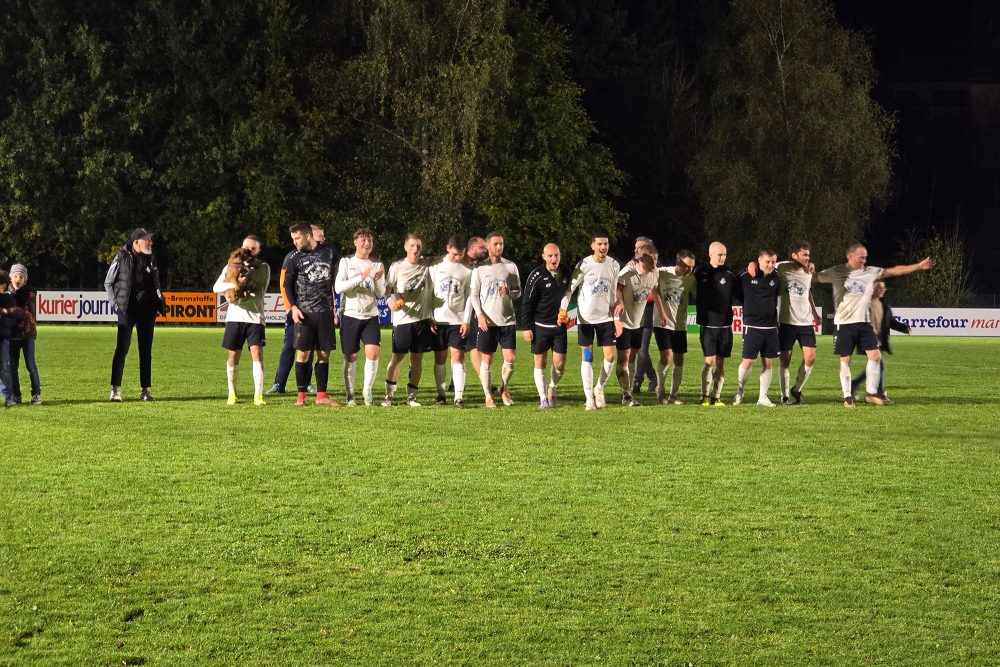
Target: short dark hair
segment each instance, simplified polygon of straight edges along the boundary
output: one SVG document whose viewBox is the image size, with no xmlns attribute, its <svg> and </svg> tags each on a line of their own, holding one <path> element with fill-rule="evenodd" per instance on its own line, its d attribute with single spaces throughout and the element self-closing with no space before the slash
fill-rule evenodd
<svg viewBox="0 0 1000 667">
<path fill-rule="evenodd" d="M 470 250 L 477 245 L 481 241 L 486 242 L 482 237 L 473 236 L 468 239 L 467 245 L 467 250 Z"/>
<path fill-rule="evenodd" d="M 610 240 L 610 236 L 606 232 L 602 230 L 596 230 L 591 235 L 591 244 L 595 241 L 600 238 L 606 238 Z"/>
<path fill-rule="evenodd" d="M 312 226 L 308 223 L 303 222 L 299 222 L 294 224 L 289 227 L 289 234 L 305 234 L 311 236 L 312 232 Z"/>
<path fill-rule="evenodd" d="M 368 237 L 374 239 L 374 235 L 371 229 L 366 227 L 361 227 L 356 229 L 352 236 L 354 240 L 364 237 Z"/>
<path fill-rule="evenodd" d="M 695 259 L 696 257 L 694 253 L 690 250 L 686 249 L 683 249 L 677 252 L 676 259 L 677 263 L 682 263 L 686 259 Z"/>
<path fill-rule="evenodd" d="M 466 249 L 467 245 L 467 241 L 463 235 L 453 235 L 448 239 L 446 243 L 446 247 L 451 248 L 460 249 L 458 250 Z"/>
<path fill-rule="evenodd" d="M 846 252 L 849 254 L 854 252 L 857 250 L 865 247 L 863 243 L 855 242 L 848 247 Z"/>
<path fill-rule="evenodd" d="M 502 233 L 498 231 L 491 231 L 486 235 L 485 239 L 488 243 L 490 239 L 497 237 L 503 238 L 504 237 L 503 233 Z"/>
<path fill-rule="evenodd" d="M 8 272 L 0 268 L 0 285 L 6 286 L 10 287 L 10 277 Z"/>
<path fill-rule="evenodd" d="M 757 256 L 777 257 L 777 253 L 773 250 L 769 248 L 761 248 Z"/>
<path fill-rule="evenodd" d="M 807 242 L 803 241 L 793 246 L 790 251 L 790 254 L 796 254 L 802 250 L 811 250 L 811 245 Z"/>
</svg>

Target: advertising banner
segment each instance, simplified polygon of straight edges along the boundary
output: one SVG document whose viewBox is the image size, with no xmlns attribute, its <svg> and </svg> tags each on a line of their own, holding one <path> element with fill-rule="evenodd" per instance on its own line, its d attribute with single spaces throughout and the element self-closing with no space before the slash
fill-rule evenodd
<svg viewBox="0 0 1000 667">
<path fill-rule="evenodd" d="M 911 327 L 911 335 L 924 336 L 1000 336 L 1000 309 L 923 308 L 893 308 L 893 312 L 896 317 Z"/>
<path fill-rule="evenodd" d="M 157 323 L 217 323 L 215 294 L 210 292 L 163 292 L 167 306 L 167 314 L 157 316 Z"/>
<path fill-rule="evenodd" d="M 98 291 L 41 290 L 37 294 L 37 320 L 41 322 L 117 322 L 117 309 L 108 299 L 106 292 Z"/>
</svg>

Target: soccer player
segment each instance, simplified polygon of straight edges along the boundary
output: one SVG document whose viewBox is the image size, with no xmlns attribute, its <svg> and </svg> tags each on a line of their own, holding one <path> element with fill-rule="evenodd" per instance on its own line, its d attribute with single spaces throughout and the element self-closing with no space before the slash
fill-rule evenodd
<svg viewBox="0 0 1000 667">
<path fill-rule="evenodd" d="M 355 253 L 342 259 L 339 264 L 335 284 L 336 292 L 340 294 L 341 322 L 341 345 L 344 356 L 343 376 L 345 385 L 347 406 L 354 408 L 357 404 L 355 391 L 356 381 L 356 364 L 362 343 L 364 347 L 365 358 L 362 395 L 365 406 L 374 405 L 373 388 L 377 372 L 381 336 L 377 298 L 385 295 L 386 287 L 384 265 L 372 257 L 374 234 L 369 228 L 362 227 L 355 231 L 353 237 Z"/>
<path fill-rule="evenodd" d="M 692 274 L 695 266 L 695 255 L 689 250 L 683 249 L 676 254 L 675 266 L 659 268 L 658 273 L 658 291 L 664 306 L 664 313 L 654 312 L 653 333 L 660 355 L 658 370 L 657 403 L 665 405 L 670 404 L 681 405 L 678 394 L 683 374 L 684 356 L 687 351 L 687 313 L 690 296 L 695 287 L 695 280 Z M 673 366 L 669 395 L 665 390 L 667 370 L 672 362 Z"/>
<path fill-rule="evenodd" d="M 485 403 L 488 408 L 496 407 L 492 392 L 491 365 L 498 343 L 501 347 L 504 360 L 501 373 L 500 396 L 505 406 L 514 405 L 508 386 L 514 370 L 516 343 L 516 321 L 513 300 L 519 298 L 521 291 L 518 269 L 514 263 L 502 257 L 504 249 L 504 237 L 498 232 L 491 232 L 486 238 L 489 259 L 473 269 L 471 283 L 471 302 L 476 313 L 478 326 L 477 347 L 481 355 L 479 374 L 486 398 Z"/>
<path fill-rule="evenodd" d="M 890 343 L 890 335 L 892 330 L 907 334 L 911 333 L 909 325 L 895 317 L 889 302 L 885 297 L 886 286 L 884 281 L 880 280 L 874 284 L 870 310 L 872 327 L 879 339 L 881 356 L 880 365 L 880 379 L 877 393 L 883 397 L 887 404 L 893 403 L 884 391 L 886 374 L 886 354 L 892 354 Z M 866 379 L 866 372 L 862 371 L 860 375 L 852 380 L 852 394 Z"/>
<path fill-rule="evenodd" d="M 481 356 L 477 348 L 478 332 L 478 317 L 473 309 L 470 313 L 468 332 L 466 336 L 465 350 L 469 355 L 474 373 L 478 374 L 481 362 Z M 466 255 L 463 263 L 471 270 L 487 259 L 488 251 L 485 238 L 476 236 L 469 239 L 467 246 Z M 470 298 L 471 296 L 471 282 L 470 284 Z"/>
<path fill-rule="evenodd" d="M 421 407 L 416 397 L 422 372 L 422 356 L 430 347 L 430 299 L 431 293 L 427 262 L 421 258 L 422 241 L 415 233 L 408 233 L 404 242 L 405 258 L 394 262 L 389 269 L 387 283 L 388 305 L 392 313 L 393 326 L 392 337 L 392 356 L 386 370 L 386 389 L 382 407 L 390 407 L 393 403 L 402 361 L 409 354 L 410 361 L 406 405 L 410 407 Z"/>
<path fill-rule="evenodd" d="M 776 407 L 767 396 L 771 382 L 773 361 L 779 354 L 778 319 L 777 311 L 781 281 L 775 269 L 777 253 L 768 249 L 763 249 L 759 252 L 756 267 L 742 273 L 740 277 L 743 295 L 743 347 L 742 360 L 738 370 L 738 388 L 732 404 L 739 405 L 743 402 L 745 384 L 757 356 L 761 356 L 762 366 L 759 382 L 759 393 L 757 404 L 766 407 Z"/>
<path fill-rule="evenodd" d="M 466 241 L 460 236 L 453 236 L 446 242 L 446 254 L 430 266 L 430 279 L 433 290 L 433 317 L 432 324 L 435 365 L 434 371 L 437 390 L 437 405 L 446 405 L 446 364 L 450 351 L 452 374 L 452 383 L 455 392 L 454 405 L 458 409 L 464 407 L 464 392 L 466 377 L 464 361 L 471 309 L 469 298 L 471 287 L 471 269 L 465 265 Z"/>
<path fill-rule="evenodd" d="M 888 403 L 884 395 L 879 393 L 881 357 L 878 338 L 870 323 L 870 310 L 874 283 L 880 279 L 906 275 L 917 271 L 930 269 L 935 265 L 930 256 L 915 264 L 885 268 L 867 266 L 868 251 L 862 243 L 854 243 L 847 250 L 845 264 L 835 266 L 817 273 L 816 281 L 832 284 L 835 308 L 834 352 L 840 357 L 840 379 L 845 408 L 853 408 L 855 404 L 851 388 L 852 379 L 850 365 L 853 352 L 857 348 L 864 351 L 867 357 L 866 374 L 866 402 L 877 405 L 884 405 Z"/>
<path fill-rule="evenodd" d="M 649 347 L 653 337 L 653 326 L 654 312 L 653 295 L 649 296 L 643 315 L 642 324 L 642 338 L 638 352 L 637 362 L 633 378 L 632 395 L 640 393 L 643 379 L 648 379 L 649 383 L 648 387 L 649 391 L 656 391 L 658 379 L 649 352 Z M 628 264 L 635 264 L 640 256 L 649 249 L 655 249 L 654 242 L 648 237 L 640 236 L 635 239 L 634 255 Z M 659 253 L 652 253 L 656 259 Z"/>
<path fill-rule="evenodd" d="M 258 237 L 250 235 L 243 240 L 242 247 L 251 251 L 256 265 L 249 275 L 247 285 L 248 295 L 244 298 L 229 302 L 222 345 L 228 352 L 226 369 L 227 373 L 228 394 L 227 405 L 234 405 L 238 402 L 237 391 L 237 380 L 242 349 L 244 344 L 248 345 L 252 359 L 252 369 L 255 405 L 262 406 L 266 404 L 263 397 L 264 369 L 262 352 L 265 344 L 265 329 L 263 309 L 263 298 L 270 280 L 270 266 L 258 260 L 262 245 Z M 224 267 L 213 288 L 214 293 L 219 294 L 240 287 L 226 280 L 226 267 Z"/>
<path fill-rule="evenodd" d="M 709 249 L 709 264 L 695 267 L 697 323 L 701 326 L 700 340 L 704 358 L 704 366 L 702 370 L 702 388 L 701 405 L 720 407 L 725 405 L 720 398 L 724 381 L 725 359 L 731 356 L 733 340 L 732 335 L 732 306 L 734 298 L 742 301 L 742 285 L 739 278 L 725 265 L 727 250 L 725 245 L 717 241 L 711 243 Z"/>
<path fill-rule="evenodd" d="M 298 223 L 288 228 L 296 250 L 286 263 L 283 273 L 283 288 L 295 326 L 295 374 L 298 393 L 295 406 L 304 406 L 312 372 L 309 355 L 316 350 L 316 405 L 341 407 L 328 397 L 329 358 L 335 336 L 333 304 L 335 253 L 327 246 L 318 244 L 313 238 L 312 229 L 307 223 Z"/>
<path fill-rule="evenodd" d="M 561 254 L 559 246 L 550 242 L 544 246 L 542 254 L 543 263 L 532 271 L 526 279 L 522 301 L 522 318 L 525 328 L 523 336 L 531 345 L 534 363 L 534 379 L 539 398 L 539 409 L 555 408 L 557 401 L 557 387 L 564 371 L 568 345 L 566 328 L 558 322 L 561 301 L 569 278 L 560 270 Z M 552 366 L 550 378 L 546 386 L 545 372 L 548 350 L 552 350 Z"/>
<path fill-rule="evenodd" d="M 816 355 L 816 339 L 814 325 L 820 322 L 813 298 L 811 287 L 814 268 L 810 261 L 811 250 L 808 243 L 802 242 L 790 253 L 791 261 L 780 262 L 776 265 L 782 284 L 779 306 L 780 384 L 782 405 L 789 405 L 792 399 L 797 404 L 805 403 L 802 390 L 809 378 Z M 797 341 L 802 349 L 802 363 L 798 370 L 795 384 L 790 387 L 790 365 L 794 346 Z"/>
<path fill-rule="evenodd" d="M 620 270 L 617 280 L 616 302 L 613 318 L 622 324 L 622 332 L 616 336 L 617 360 L 616 373 L 621 390 L 622 406 L 637 407 L 641 404 L 632 395 L 631 390 L 639 352 L 643 337 L 643 318 L 650 296 L 654 298 L 654 306 L 659 312 L 661 319 L 665 318 L 663 302 L 658 290 L 658 273 L 656 269 L 656 248 L 647 244 L 642 250 L 637 262 L 631 262 Z"/>
<path fill-rule="evenodd" d="M 573 271 L 570 282 L 561 303 L 560 322 L 565 324 L 567 308 L 574 293 L 578 292 L 578 341 L 582 356 L 581 374 L 586 401 L 585 410 L 593 410 L 605 407 L 605 386 L 615 364 L 617 336 L 622 333 L 622 322 L 613 318 L 618 276 L 620 269 L 619 262 L 609 256 L 609 236 L 599 231 L 591 236 L 592 255 L 580 260 Z M 603 365 L 595 385 L 593 367 L 595 337 L 597 343 L 603 350 Z"/>
</svg>

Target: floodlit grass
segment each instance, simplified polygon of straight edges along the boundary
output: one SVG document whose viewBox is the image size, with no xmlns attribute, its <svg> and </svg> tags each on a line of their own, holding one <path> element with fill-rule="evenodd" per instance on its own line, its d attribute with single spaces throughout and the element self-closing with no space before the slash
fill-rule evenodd
<svg viewBox="0 0 1000 667">
<path fill-rule="evenodd" d="M 691 353 L 684 386 L 687 405 L 583 412 L 577 357 L 571 357 L 558 410 L 537 412 L 527 348 L 519 350 L 514 408 L 483 409 L 471 372 L 466 411 L 443 408 L 294 409 L 291 396 L 275 398 L 267 407 L 226 406 L 221 329 L 158 329 L 154 349 L 154 404 L 139 403 L 135 349 L 126 368 L 125 404 L 105 403 L 115 333 L 108 327 L 41 327 L 38 348 L 45 405 L 3 410 L 0 497 L 0 665 L 234 664 L 777 664 L 994 665 L 1000 660 L 1000 515 L 999 358 L 997 341 L 895 338 L 887 385 L 896 406 L 842 409 L 830 339 L 822 338 L 819 361 L 805 393 L 810 405 L 770 410 L 752 405 L 711 410 L 694 405 L 700 359 Z M 271 328 L 267 375 L 272 376 L 281 331 Z M 248 355 L 239 381 L 250 396 Z M 335 356 L 333 387 L 340 389 L 340 356 Z M 733 362 L 726 395 L 736 386 Z M 756 398 L 756 372 L 747 395 Z"/>
</svg>

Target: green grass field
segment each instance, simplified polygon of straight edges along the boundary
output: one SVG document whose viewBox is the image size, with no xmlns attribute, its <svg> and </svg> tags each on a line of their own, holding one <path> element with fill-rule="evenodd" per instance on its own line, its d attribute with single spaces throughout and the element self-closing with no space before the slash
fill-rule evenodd
<svg viewBox="0 0 1000 667">
<path fill-rule="evenodd" d="M 114 332 L 111 327 L 46 327 L 40 329 L 38 348 L 45 405 L 3 410 L 0 498 L 0 665 L 653 664 L 773 664 L 996 665 L 1000 660 L 1000 437 L 998 431 L 1000 355 L 994 339 L 895 339 L 887 379 L 894 406 L 842 408 L 829 336 L 820 341 L 820 358 L 806 392 L 810 405 L 769 410 L 752 405 L 711 410 L 693 404 L 700 363 L 691 353 L 683 390 L 688 405 L 583 412 L 577 358 L 571 357 L 558 410 L 537 412 L 527 348 L 520 349 L 513 408 L 483 409 L 471 377 L 467 408 L 294 409 L 291 395 L 273 399 L 267 407 L 226 406 L 221 329 L 158 329 L 154 352 L 154 404 L 139 403 L 135 348 L 126 369 L 126 404 L 106 403 Z M 272 376 L 281 332 L 271 329 L 267 376 Z M 251 380 L 247 357 L 240 380 L 248 397 Z M 734 363 L 725 396 L 736 384 Z M 338 355 L 332 383 L 340 388 Z M 756 372 L 747 393 L 756 397 Z"/>
</svg>

